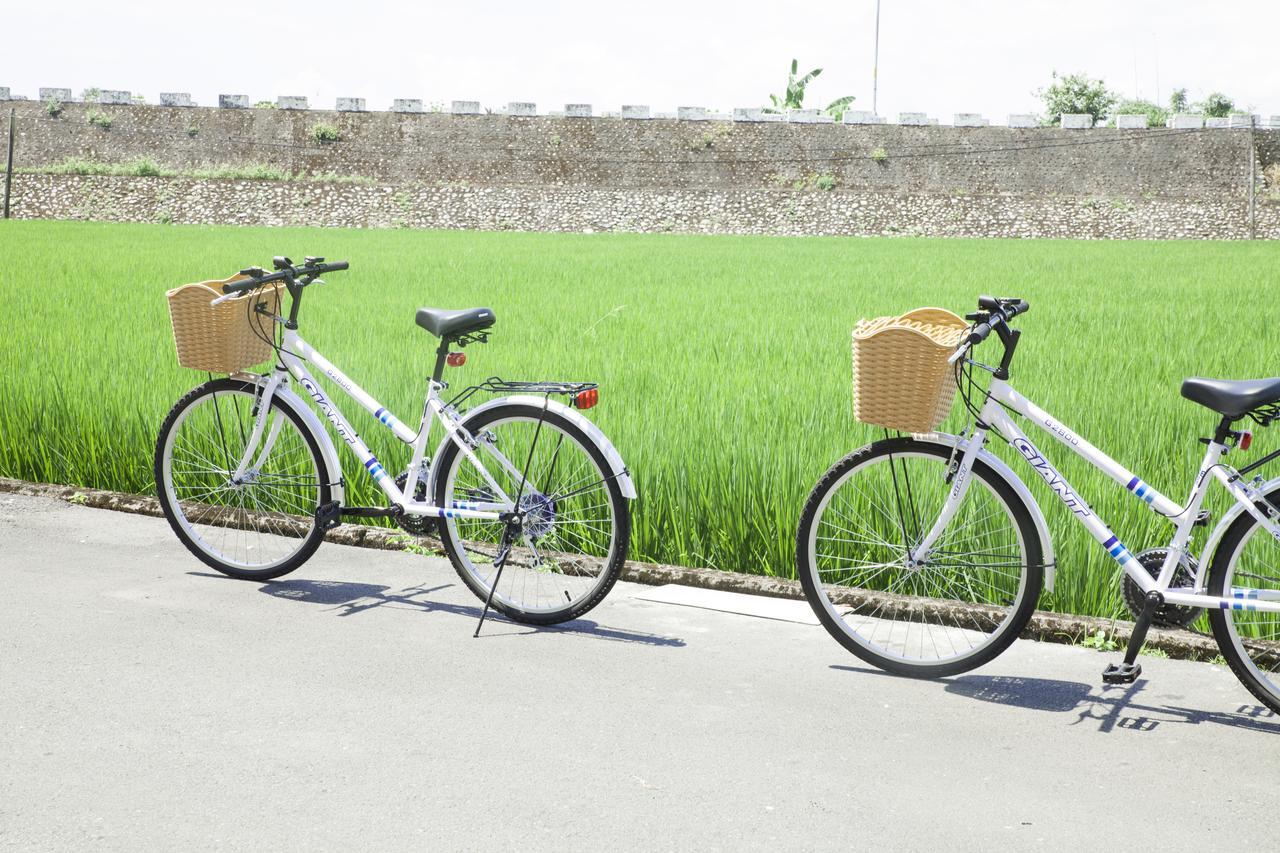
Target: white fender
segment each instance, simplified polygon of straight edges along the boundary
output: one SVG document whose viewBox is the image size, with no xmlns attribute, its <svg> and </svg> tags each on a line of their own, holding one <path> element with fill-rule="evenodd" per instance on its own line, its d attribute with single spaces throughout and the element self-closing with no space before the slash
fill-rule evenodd
<svg viewBox="0 0 1280 853">
<path fill-rule="evenodd" d="M 1195 587 L 1203 589 L 1207 583 L 1207 574 L 1210 563 L 1221 540 L 1232 523 L 1239 517 L 1249 511 L 1241 504 L 1236 501 L 1222 517 L 1214 528 L 1206 542 L 1200 556 Z M 1259 488 L 1260 494 L 1267 495 L 1280 486 L 1280 476 L 1263 484 Z"/>
<path fill-rule="evenodd" d="M 327 470 L 325 474 L 330 485 L 331 499 L 340 503 L 344 503 L 344 490 L 341 463 L 336 449 L 319 416 L 285 383 L 281 383 L 272 397 L 297 413 L 319 447 Z M 255 374 L 235 373 L 230 378 L 261 386 L 265 386 L 270 377 Z"/>
<path fill-rule="evenodd" d="M 601 450 L 619 485 L 623 496 L 629 499 L 635 499 L 637 495 L 633 482 L 620 454 L 599 428 L 578 410 L 556 401 L 533 395 L 513 395 L 493 399 L 466 412 L 463 420 L 468 420 L 477 414 L 506 403 L 522 404 L 541 409 L 546 406 L 547 410 L 565 418 L 582 430 L 593 443 Z M 451 439 L 447 434 L 437 447 L 433 459 L 440 459 L 446 442 Z"/>
<path fill-rule="evenodd" d="M 978 454 L 978 458 L 1009 484 L 1028 507 L 1039 536 L 1045 567 L 1045 587 L 1048 591 L 1053 592 L 1056 573 L 1056 565 L 1051 536 L 1046 520 L 1037 502 L 1027 486 L 1005 462 L 984 448 Z M 949 447 L 957 447 L 962 452 L 967 449 L 970 440 L 956 435 L 943 433 L 916 434 L 911 437 L 919 441 L 939 444 Z"/>
</svg>

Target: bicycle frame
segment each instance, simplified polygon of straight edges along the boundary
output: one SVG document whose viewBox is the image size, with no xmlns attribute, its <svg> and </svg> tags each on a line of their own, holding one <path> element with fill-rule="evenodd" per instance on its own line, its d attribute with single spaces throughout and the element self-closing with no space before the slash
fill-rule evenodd
<svg viewBox="0 0 1280 853">
<path fill-rule="evenodd" d="M 1189 555 L 1189 543 L 1212 478 L 1222 483 L 1244 510 L 1256 518 L 1275 539 L 1280 540 L 1280 526 L 1254 503 L 1262 496 L 1256 488 L 1243 484 L 1235 470 L 1221 461 L 1231 448 L 1211 439 L 1185 506 L 1169 499 L 1001 380 L 993 378 L 973 435 L 956 448 L 964 450 L 952 479 L 952 488 L 933 527 L 907 556 L 915 563 L 923 562 L 959 508 L 971 481 L 969 474 L 991 428 L 1006 439 L 1033 468 L 1076 518 L 1144 592 L 1159 591 L 1167 603 L 1195 607 L 1280 612 L 1280 592 L 1233 587 L 1229 597 L 1205 595 L 1205 574 L 1209 555 L 1202 555 L 1193 588 L 1169 588 L 1182 556 Z M 1152 511 L 1175 524 L 1175 531 L 1159 576 L 1153 579 L 1102 519 L 1086 503 L 1012 419 L 1005 407 L 1023 416 L 1143 501 Z"/>
<path fill-rule="evenodd" d="M 292 378 L 306 391 L 312 405 L 327 418 L 334 430 L 391 502 L 410 515 L 450 518 L 500 519 L 500 513 L 514 510 L 515 504 L 476 456 L 473 448 L 474 440 L 460 424 L 460 417 L 443 402 L 439 393 L 445 385 L 434 380 L 430 380 L 419 427 L 416 432 L 391 413 L 343 372 L 299 336 L 296 330 L 285 328 L 279 350 L 280 360 L 264 387 L 250 438 L 234 475 L 238 480 L 248 470 L 261 464 L 270 453 L 283 422 L 277 417 L 268 431 L 267 424 L 271 398 Z M 438 420 L 444 428 L 446 440 L 452 440 L 466 458 L 481 474 L 497 499 L 489 502 L 453 501 L 451 506 L 443 507 L 412 499 L 434 420 Z M 317 368 L 401 441 L 413 448 L 406 472 L 406 491 L 401 490 L 332 400 L 328 398 L 307 368 L 308 362 Z M 487 451 L 520 482 L 520 471 L 495 448 L 486 442 Z M 317 440 L 333 444 L 327 433 L 320 429 Z"/>
</svg>

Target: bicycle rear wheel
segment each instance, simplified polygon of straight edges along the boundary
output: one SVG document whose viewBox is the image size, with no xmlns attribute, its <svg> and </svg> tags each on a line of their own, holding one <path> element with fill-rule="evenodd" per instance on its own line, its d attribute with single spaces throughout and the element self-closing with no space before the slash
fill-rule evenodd
<svg viewBox="0 0 1280 853">
<path fill-rule="evenodd" d="M 618 578 L 628 551 L 630 531 L 629 505 L 605 456 L 588 435 L 569 419 L 530 404 L 510 403 L 479 412 L 462 423 L 477 440 L 476 456 L 510 499 L 518 499 L 525 516 L 524 538 L 511 549 L 499 579 L 495 564 L 505 527 L 501 521 L 467 518 L 442 518 L 441 540 L 460 577 L 478 597 L 485 600 L 495 583 L 492 606 L 515 621 L 537 624 L 553 624 L 580 617 L 601 602 Z M 468 503 L 496 501 L 491 485 L 452 441 L 440 455 L 436 479 L 436 505 L 449 508 L 457 501 Z"/>
<path fill-rule="evenodd" d="M 1258 598 L 1280 598 L 1280 544 L 1251 516 L 1244 514 L 1229 527 L 1214 555 L 1209 574 L 1208 588 L 1211 595 L 1232 599 L 1240 609 L 1213 609 L 1208 611 L 1213 633 L 1221 651 L 1234 673 L 1255 696 L 1274 712 L 1280 713 L 1280 614 L 1253 609 Z M 1280 510 L 1280 489 L 1267 496 L 1272 505 Z"/>
<path fill-rule="evenodd" d="M 297 413 L 274 398 L 263 434 L 239 483 L 233 477 L 252 434 L 260 391 L 256 384 L 232 379 L 217 379 L 195 388 L 174 405 L 160 430 L 155 455 L 154 470 L 158 496 L 165 515 L 177 536 L 195 556 L 219 572 L 239 579 L 266 580 L 291 572 L 312 555 L 324 537 L 315 520 L 316 509 L 331 499 L 326 466 L 313 436 Z"/>
<path fill-rule="evenodd" d="M 867 445 L 839 461 L 818 481 L 803 511 L 797 537 L 797 570 L 809 603 L 830 634 L 853 654 L 887 671 L 915 677 L 939 677 L 967 671 L 993 659 L 1017 637 L 1033 613 L 1043 582 L 1042 550 L 1031 513 L 1011 485 L 982 462 L 975 462 L 971 482 L 959 509 L 923 565 L 912 565 L 907 555 L 935 522 L 953 485 L 946 478 L 951 447 L 910 438 L 894 438 Z"/>
</svg>

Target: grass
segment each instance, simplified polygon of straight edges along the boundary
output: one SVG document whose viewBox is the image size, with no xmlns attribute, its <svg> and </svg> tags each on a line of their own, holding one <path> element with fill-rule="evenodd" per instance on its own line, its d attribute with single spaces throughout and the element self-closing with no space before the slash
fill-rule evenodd
<svg viewBox="0 0 1280 853">
<path fill-rule="evenodd" d="M 179 169 L 163 165 L 148 157 L 140 157 L 129 161 L 112 163 L 69 156 L 61 162 L 37 167 L 16 169 L 20 174 L 51 174 L 101 176 L 172 177 L 198 179 L 224 179 L 270 181 L 300 181 L 318 183 L 373 185 L 377 182 L 366 176 L 346 175 L 330 172 L 317 173 L 313 175 L 296 174 L 268 164 L 251 164 L 212 167 L 205 169 Z"/>
<path fill-rule="evenodd" d="M 634 558 L 790 576 L 796 521 L 807 492 L 828 465 L 878 434 L 851 418 L 849 333 L 856 320 L 928 304 L 969 311 L 979 293 L 1024 296 L 1032 304 L 1013 369 L 1013 385 L 1178 501 L 1189 488 L 1214 416 L 1178 396 L 1178 383 L 1189 375 L 1244 377 L 1277 374 L 1280 303 L 1271 297 L 1280 247 L 1269 243 L 1031 241 L 598 235 L 236 228 L 20 221 L 0 223 L 0 334 L 0 476 L 139 492 L 152 492 L 151 457 L 156 431 L 170 404 L 204 377 L 176 366 L 163 292 L 179 283 L 219 277 L 277 254 L 350 259 L 353 267 L 309 294 L 302 313 L 302 333 L 393 411 L 411 421 L 419 411 L 434 342 L 411 318 L 419 306 L 491 305 L 499 319 L 492 342 L 468 349 L 468 364 L 448 375 L 455 389 L 490 376 L 595 380 L 602 384 L 601 403 L 590 415 L 614 441 L 636 477 Z M 1040 606 L 1112 618 L 1123 613 L 1116 568 L 1023 464 L 999 448 L 1039 498 L 1054 531 L 1059 564 L 1057 589 Z M 1171 529 L 1140 502 L 1046 438 L 1041 446 L 1133 551 L 1165 544 Z M 345 412 L 391 470 L 405 464 L 399 445 L 343 397 Z M 358 502 L 379 501 L 371 486 L 351 468 Z M 1264 431 L 1247 457 L 1256 458 L 1280 443 Z"/>
</svg>

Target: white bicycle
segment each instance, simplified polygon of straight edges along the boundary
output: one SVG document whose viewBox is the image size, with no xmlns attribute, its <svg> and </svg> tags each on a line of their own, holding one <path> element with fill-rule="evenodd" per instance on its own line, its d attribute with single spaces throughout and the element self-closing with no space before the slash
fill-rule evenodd
<svg viewBox="0 0 1280 853">
<path fill-rule="evenodd" d="M 485 341 L 496 318 L 490 309 L 418 309 L 416 324 L 440 339 L 420 421 L 415 429 L 397 418 L 297 334 L 302 291 L 325 273 L 348 268 L 313 257 L 297 267 L 287 258 L 275 258 L 275 272 L 246 269 L 215 303 L 282 281 L 292 300 L 287 318 L 275 314 L 267 300 L 249 297 L 246 309 L 277 352 L 275 368 L 264 375 L 238 373 L 201 384 L 176 403 L 161 426 L 155 453 L 155 477 L 163 510 L 178 538 L 204 563 L 234 578 L 264 581 L 293 571 L 316 551 L 325 533 L 347 517 L 388 517 L 415 535 L 436 531 L 457 572 L 476 596 L 514 620 L 547 625 L 579 617 L 600 602 L 616 581 L 627 555 L 630 532 L 629 500 L 637 496 L 629 472 L 613 445 L 582 412 L 598 401 L 597 385 L 586 383 L 508 382 L 493 378 L 443 401 L 444 369 L 466 361 L 454 348 Z M 312 364 L 411 449 L 399 477 L 389 474 L 309 371 Z M 320 412 L 387 498 L 387 506 L 348 507 L 339 453 L 320 419 L 304 400 Z M 478 392 L 503 394 L 460 415 L 457 408 Z M 428 444 L 436 420 L 444 429 L 430 457 Z"/>
<path fill-rule="evenodd" d="M 1024 300 L 981 297 L 969 331 L 950 360 L 974 426 L 960 435 L 934 433 L 886 438 L 863 447 L 836 463 L 815 486 L 803 511 L 797 539 L 797 568 L 808 600 L 826 629 L 853 654 L 885 670 L 915 677 L 938 677 L 962 672 L 988 662 L 1011 644 L 1029 621 L 1043 585 L 1053 589 L 1055 562 L 1045 518 L 1024 482 L 985 446 L 991 432 L 1009 442 L 1123 570 L 1126 598 L 1138 617 L 1122 663 L 1109 665 L 1102 676 L 1107 683 L 1131 683 L 1142 670 L 1136 659 L 1151 624 L 1188 626 L 1207 609 L 1216 643 L 1238 678 L 1266 705 L 1280 713 L 1280 477 L 1265 482 L 1253 472 L 1280 456 L 1278 450 L 1236 470 L 1223 460 L 1250 447 L 1252 433 L 1234 427 L 1247 417 L 1263 427 L 1280 418 L 1280 379 L 1233 381 L 1193 378 L 1182 383 L 1181 395 L 1216 412 L 1220 417 L 1184 505 L 1170 500 L 1008 385 L 1009 368 L 1020 334 L 1007 322 L 1029 309 Z M 1133 554 L 1014 422 L 1009 411 L 1024 416 L 1122 486 L 1174 527 L 1167 546 Z M 1214 526 L 1197 560 L 1190 553 L 1193 530 L 1211 520 L 1201 504 L 1215 479 L 1236 501 Z M 1005 349 L 998 367 L 978 364 L 969 353 L 994 331 Z M 972 377 L 975 368 L 994 375 L 982 400 Z"/>
</svg>

